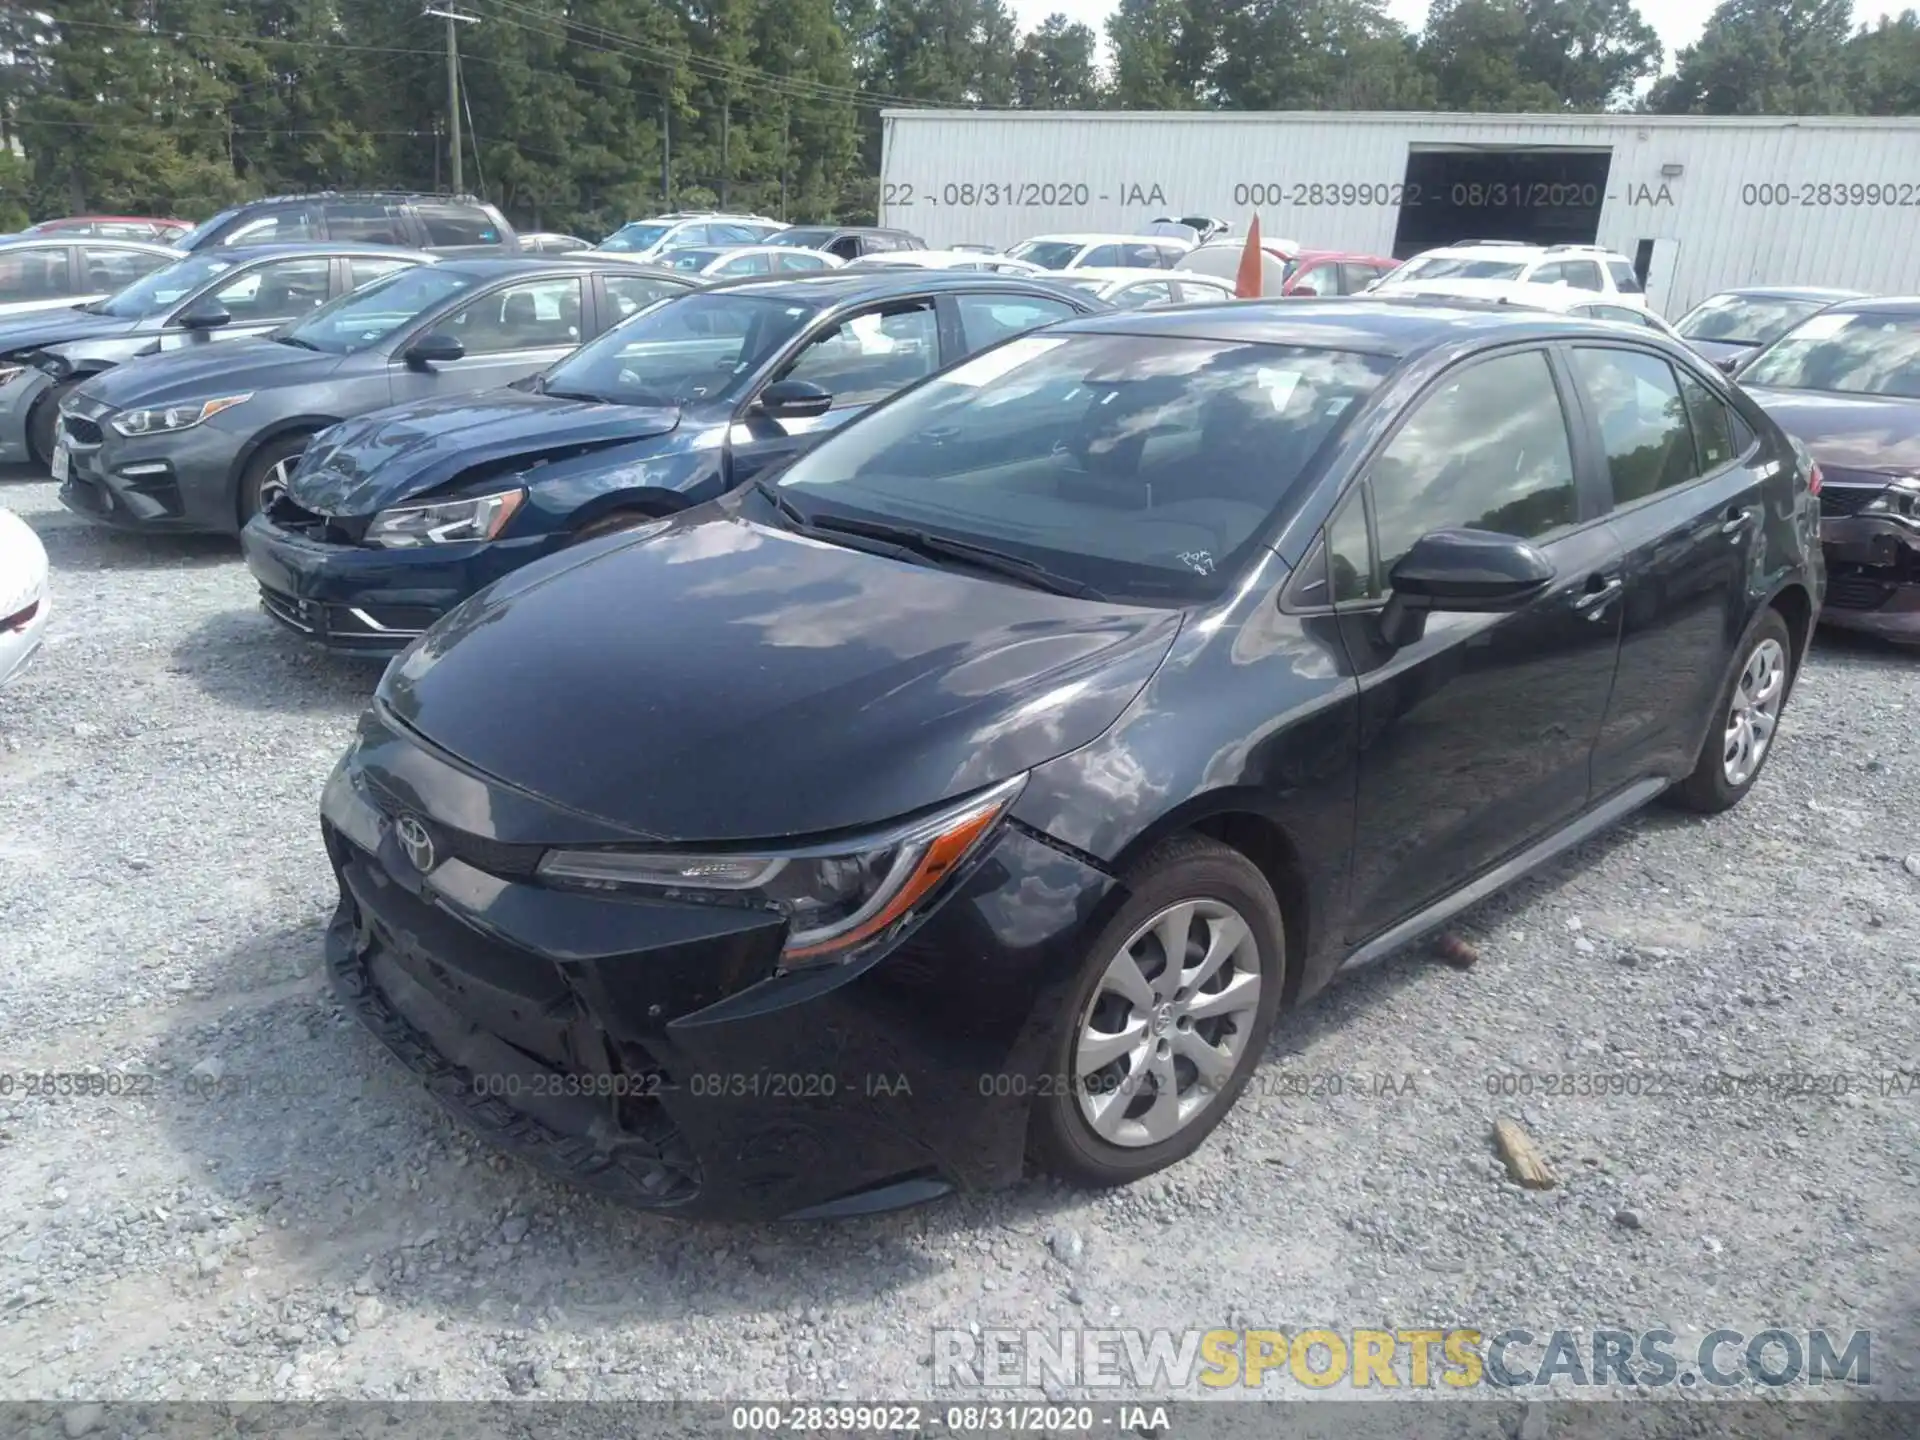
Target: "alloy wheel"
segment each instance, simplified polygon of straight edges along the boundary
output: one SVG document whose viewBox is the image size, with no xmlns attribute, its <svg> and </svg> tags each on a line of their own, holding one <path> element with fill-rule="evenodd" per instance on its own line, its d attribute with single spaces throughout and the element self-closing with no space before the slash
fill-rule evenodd
<svg viewBox="0 0 1920 1440">
<path fill-rule="evenodd" d="M 1784 696 L 1787 667 L 1785 651 L 1778 641 L 1769 637 L 1761 641 L 1750 654 L 1733 691 L 1724 731 L 1723 766 L 1726 782 L 1735 789 L 1745 785 L 1759 769 L 1776 729 Z"/>
<path fill-rule="evenodd" d="M 289 483 L 300 457 L 296 454 L 282 459 L 269 468 L 261 481 L 258 494 L 258 508 L 261 513 L 267 513 L 287 491 Z"/>
<path fill-rule="evenodd" d="M 1257 943 L 1246 920 L 1232 906 L 1212 898 L 1169 905 L 1140 926 L 1109 962 L 1079 1020 L 1073 1081 L 1081 1116 L 1097 1136 L 1113 1145 L 1132 1148 L 1162 1143 L 1190 1125 L 1226 1089 L 1246 1057 L 1247 1040 L 1254 1031 L 1262 984 Z"/>
</svg>

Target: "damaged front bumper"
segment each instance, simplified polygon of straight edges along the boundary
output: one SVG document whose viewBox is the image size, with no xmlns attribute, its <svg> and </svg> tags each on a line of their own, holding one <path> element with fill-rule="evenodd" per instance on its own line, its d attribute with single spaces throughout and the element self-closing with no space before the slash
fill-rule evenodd
<svg viewBox="0 0 1920 1440">
<path fill-rule="evenodd" d="M 1836 486 L 1823 491 L 1822 545 L 1828 572 L 1822 619 L 1828 624 L 1903 640 L 1920 641 L 1920 489 L 1891 485 L 1880 492 L 1856 491 L 1855 486 L 1835 495 Z"/>
</svg>

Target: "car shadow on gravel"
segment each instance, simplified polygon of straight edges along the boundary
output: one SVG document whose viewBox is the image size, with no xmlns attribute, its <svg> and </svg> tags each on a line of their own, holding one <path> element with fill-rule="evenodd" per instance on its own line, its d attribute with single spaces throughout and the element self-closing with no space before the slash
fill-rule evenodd
<svg viewBox="0 0 1920 1440">
<path fill-rule="evenodd" d="M 258 610 L 228 610 L 212 614 L 181 636 L 172 647 L 172 669 L 219 703 L 245 711 L 275 713 L 327 710 L 350 716 L 365 710 L 381 676 L 383 662 L 330 655 L 289 636 Z"/>
<path fill-rule="evenodd" d="M 577 1324 L 631 1325 L 639 1317 L 762 1313 L 770 1306 L 768 1270 L 778 1263 L 780 1295 L 831 1304 L 834 1298 L 878 1299 L 937 1268 L 911 1240 L 927 1219 L 912 1216 L 808 1227 L 687 1223 L 620 1207 L 548 1179 L 466 1134 L 427 1092 L 332 996 L 324 982 L 320 923 L 265 936 L 214 965 L 220 992 L 184 1001 L 149 1050 L 166 1067 L 150 1102 L 157 1133 L 250 1234 L 203 1266 L 204 1255 L 183 1262 L 187 1279 L 216 1305 L 252 1266 L 278 1290 L 311 1287 L 353 1303 L 373 1293 L 391 1315 L 410 1314 L 424 1324 L 561 1305 Z"/>
<path fill-rule="evenodd" d="M 1817 631 L 1811 649 L 1812 656 L 1822 661 L 1835 661 L 1851 666 L 1898 667 L 1906 671 L 1920 666 L 1920 646 L 1900 644 L 1881 637 L 1857 631 L 1823 627 Z"/>
<path fill-rule="evenodd" d="M 46 551 L 53 576 L 133 569 L 201 569 L 239 562 L 239 555 L 232 538 L 214 535 L 144 535 L 109 529 L 76 516 L 39 514 L 29 518 Z"/>
</svg>

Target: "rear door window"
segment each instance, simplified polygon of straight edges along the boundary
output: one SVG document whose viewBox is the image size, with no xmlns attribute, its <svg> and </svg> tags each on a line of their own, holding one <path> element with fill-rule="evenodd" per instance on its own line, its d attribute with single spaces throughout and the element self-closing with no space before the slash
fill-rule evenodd
<svg viewBox="0 0 1920 1440">
<path fill-rule="evenodd" d="M 294 204 L 242 222 L 220 238 L 221 246 L 250 245 L 313 240 L 321 237 L 316 217 L 308 206 Z"/>
<path fill-rule="evenodd" d="M 332 240 L 376 244 L 405 245 L 409 243 L 404 218 L 399 207 L 375 202 L 341 203 L 328 205 L 326 215 L 329 235 Z"/>
<path fill-rule="evenodd" d="M 479 207 L 448 202 L 428 202 L 417 205 L 417 213 L 426 231 L 428 245 L 435 247 L 497 246 L 502 242 L 501 231 L 491 216 Z"/>
<path fill-rule="evenodd" d="M 157 269 L 173 262 L 172 257 L 124 248 L 83 244 L 78 251 L 86 291 L 115 292 Z"/>
<path fill-rule="evenodd" d="M 1609 467 L 1615 506 L 1625 506 L 1687 482 L 1700 473 L 1687 414 L 1672 367 L 1662 358 L 1639 351 L 1580 347 L 1572 351 L 1573 367 L 1598 419 Z"/>
<path fill-rule="evenodd" d="M 1117 244 L 1105 244 L 1094 247 L 1077 262 L 1078 267 L 1103 268 L 1118 268 L 1126 265 L 1123 248 Z"/>
<path fill-rule="evenodd" d="M 76 293 L 70 274 L 68 246 L 52 245 L 42 247 L 0 252 L 0 303 L 19 303 L 68 297 Z"/>
<path fill-rule="evenodd" d="M 648 275 L 609 275 L 603 277 L 605 291 L 611 303 L 616 323 L 666 297 L 686 293 L 686 288 Z"/>
<path fill-rule="evenodd" d="M 975 294 L 960 294 L 955 299 L 968 354 L 1033 328 L 1069 318 L 1078 312 L 1065 302 L 1039 296 Z"/>
<path fill-rule="evenodd" d="M 483 295 L 439 328 L 461 340 L 468 355 L 485 355 L 577 345 L 581 339 L 580 326 L 582 299 L 580 279 L 570 277 L 522 282 Z"/>
<path fill-rule="evenodd" d="M 349 282 L 350 288 L 355 289 L 416 263 L 410 260 L 379 258 L 362 256 L 349 258 L 348 262 Z"/>
<path fill-rule="evenodd" d="M 1177 286 L 1182 300 L 1187 302 L 1202 301 L 1220 301 L 1233 298 L 1232 288 L 1219 284 L 1209 284 L 1182 277 Z"/>
<path fill-rule="evenodd" d="M 210 298 L 230 312 L 236 325 L 277 323 L 302 317 L 325 303 L 329 295 L 331 262 L 323 257 L 280 260 L 251 270 L 213 291 Z"/>
<path fill-rule="evenodd" d="M 769 273 L 771 266 L 769 257 L 764 253 L 736 256 L 723 262 L 713 273 L 722 277 L 736 277 Z"/>
<path fill-rule="evenodd" d="M 1164 281 L 1139 282 L 1124 288 L 1111 297 L 1110 303 L 1119 308 L 1141 308 L 1173 303 L 1172 283 Z"/>
<path fill-rule="evenodd" d="M 817 384 L 832 395 L 834 409 L 876 403 L 931 373 L 939 367 L 939 343 L 935 309 L 932 300 L 919 300 L 854 315 L 812 340 L 778 377 Z"/>
</svg>

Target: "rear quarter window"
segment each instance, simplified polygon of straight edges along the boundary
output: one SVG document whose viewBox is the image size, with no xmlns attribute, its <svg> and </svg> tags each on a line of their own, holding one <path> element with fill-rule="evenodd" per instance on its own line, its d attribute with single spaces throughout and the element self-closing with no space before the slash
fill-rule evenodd
<svg viewBox="0 0 1920 1440">
<path fill-rule="evenodd" d="M 477 207 L 442 203 L 420 205 L 416 211 L 426 231 L 428 244 L 435 247 L 499 245 L 503 242 L 500 228 L 486 212 Z"/>
</svg>

